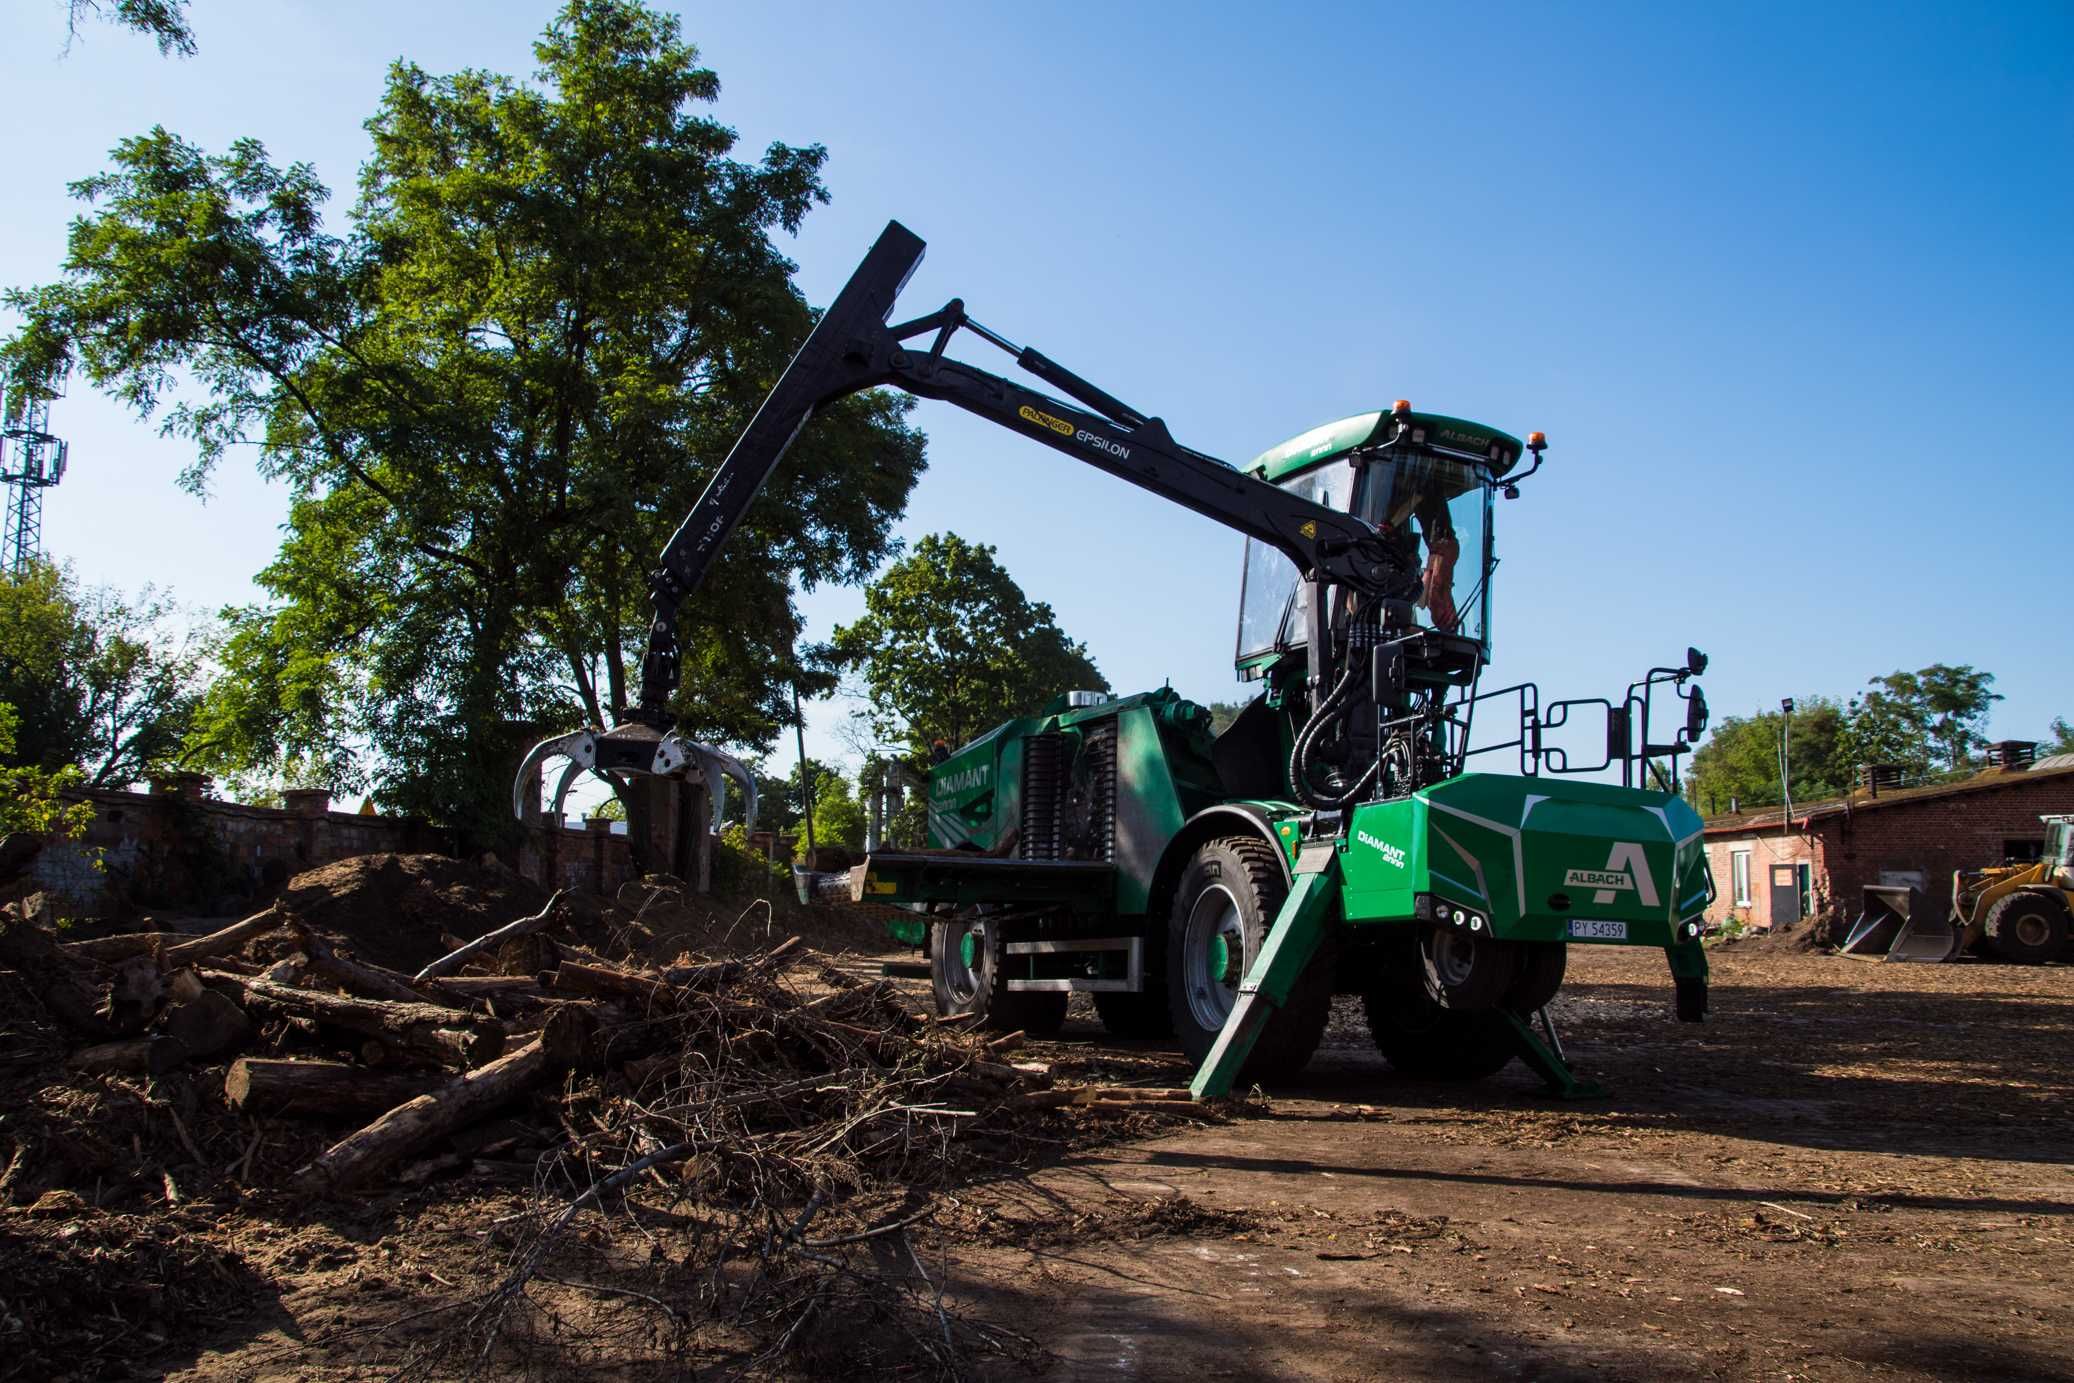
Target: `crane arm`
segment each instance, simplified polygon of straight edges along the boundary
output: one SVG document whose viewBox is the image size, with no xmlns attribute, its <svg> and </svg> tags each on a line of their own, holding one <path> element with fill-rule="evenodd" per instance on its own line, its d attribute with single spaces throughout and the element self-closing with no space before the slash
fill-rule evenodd
<svg viewBox="0 0 2074 1383">
<path fill-rule="evenodd" d="M 1395 599 L 1416 597 L 1420 578 L 1370 526 L 1354 516 L 1288 491 L 1176 442 L 1162 421 L 1130 407 L 1032 349 L 1020 349 L 968 317 L 961 301 L 900 325 L 888 325 L 897 297 L 922 258 L 925 243 L 897 222 L 890 222 L 773 388 L 665 549 L 649 579 L 653 613 L 636 720 L 659 731 L 670 724 L 668 702 L 678 683 L 677 611 L 704 576 L 791 444 L 816 411 L 854 393 L 885 386 L 956 405 L 1282 551 L 1309 581 L 1343 586 L 1365 595 Z M 1018 365 L 1073 399 L 1066 402 L 943 354 L 954 334 L 964 328 L 1016 356 Z M 926 347 L 910 343 L 934 334 Z"/>
</svg>

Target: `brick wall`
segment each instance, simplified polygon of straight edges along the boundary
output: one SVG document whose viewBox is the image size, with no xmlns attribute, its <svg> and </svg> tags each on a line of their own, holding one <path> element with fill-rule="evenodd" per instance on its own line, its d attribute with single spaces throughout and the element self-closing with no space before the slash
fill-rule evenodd
<svg viewBox="0 0 2074 1383">
<path fill-rule="evenodd" d="M 181 781 L 144 792 L 94 790 L 70 795 L 93 805 L 94 818 L 81 841 L 47 845 L 33 866 L 34 885 L 56 896 L 62 913 L 83 917 L 116 916 L 130 908 L 177 908 L 226 915 L 270 896 L 290 877 L 312 867 L 356 855 L 384 852 L 453 854 L 452 832 L 415 820 L 330 811 L 324 792 L 290 792 L 285 809 L 260 807 L 205 798 L 194 781 Z M 626 835 L 543 824 L 529 827 L 515 867 L 545 885 L 608 894 L 634 875 Z"/>
<path fill-rule="evenodd" d="M 2074 772 L 2058 771 L 2038 774 L 2010 773 L 1913 797 L 1853 801 L 1849 812 L 1832 805 L 1821 807 L 1790 836 L 1776 824 L 1760 829 L 1710 828 L 1705 841 L 1719 896 L 1707 915 L 1716 924 L 1733 911 L 1758 926 L 1770 925 L 1769 864 L 1811 862 L 1817 911 L 1832 905 L 1851 918 L 1859 914 L 1862 887 L 1887 881 L 1881 876 L 1919 872 L 1932 915 L 1943 915 L 1950 907 L 1952 873 L 2001 863 L 2007 842 L 2043 839 L 2042 814 L 2074 814 Z M 1752 905 L 1740 908 L 1733 903 L 1732 853 L 1751 851 Z"/>
</svg>

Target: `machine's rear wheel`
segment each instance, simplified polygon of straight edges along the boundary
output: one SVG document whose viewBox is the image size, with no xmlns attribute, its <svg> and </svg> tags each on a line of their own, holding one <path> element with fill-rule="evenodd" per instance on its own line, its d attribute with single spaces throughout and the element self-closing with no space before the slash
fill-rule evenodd
<svg viewBox="0 0 2074 1383">
<path fill-rule="evenodd" d="M 1420 976 L 1406 967 L 1384 966 L 1362 994 L 1369 1032 L 1379 1052 L 1398 1073 L 1417 1079 L 1466 1082 L 1487 1078 L 1508 1064 L 1515 1053 L 1513 1031 L 1503 1012 L 1493 1009 L 1473 1013 L 1443 1008 L 1428 994 Z"/>
<path fill-rule="evenodd" d="M 2068 918 L 2065 910 L 2051 899 L 2033 894 L 2014 894 L 1993 903 L 1984 920 L 1983 935 L 1993 952 L 2005 960 L 2025 964 L 2039 964 L 2060 958 L 2068 941 Z"/>
<path fill-rule="evenodd" d="M 1424 927 L 1419 938 L 1419 956 L 1426 994 L 1442 1009 L 1470 1013 L 1492 1010 L 1505 1000 L 1521 970 L 1518 945 L 1450 927 Z"/>
<path fill-rule="evenodd" d="M 1023 1030 L 1036 1037 L 1056 1033 L 1066 1020 L 1067 993 L 1008 991 L 1004 954 L 1007 926 L 1000 918 L 980 909 L 940 919 L 931 927 L 930 946 L 931 988 L 937 1014 L 944 1017 L 976 1012 L 985 1026 L 1004 1031 Z"/>
<path fill-rule="evenodd" d="M 1393 1072 L 1419 1080 L 1480 1080 L 1504 1069 L 1514 1054 L 1512 1024 L 1495 1008 L 1473 1012 L 1440 1007 L 1426 987 L 1424 945 L 1404 936 L 1377 955 L 1361 992 L 1361 1009 L 1369 1021 L 1369 1036 Z"/>
<path fill-rule="evenodd" d="M 1505 996 L 1504 1006 L 1517 1013 L 1532 1015 L 1548 1004 L 1558 992 L 1566 973 L 1567 945 L 1563 942 L 1526 942 L 1517 944 L 1518 963 L 1514 978 Z"/>
<path fill-rule="evenodd" d="M 1209 841 L 1197 850 L 1176 887 L 1166 946 L 1167 998 L 1174 1032 L 1188 1057 L 1199 1065 L 1210 1051 L 1237 1001 L 1239 983 L 1260 953 L 1269 930 L 1288 893 L 1281 866 L 1272 848 L 1258 839 L 1234 836 Z M 1320 1042 L 1329 1016 L 1333 985 L 1332 956 L 1320 953 L 1293 984 L 1288 1001 L 1266 1023 L 1239 1077 L 1240 1082 L 1285 1080 L 1302 1071 Z"/>
</svg>

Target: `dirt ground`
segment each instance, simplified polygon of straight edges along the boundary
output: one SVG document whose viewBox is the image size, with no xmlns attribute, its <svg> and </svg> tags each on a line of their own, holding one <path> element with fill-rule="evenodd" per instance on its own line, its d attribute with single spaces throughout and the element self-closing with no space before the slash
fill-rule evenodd
<svg viewBox="0 0 2074 1383">
<path fill-rule="evenodd" d="M 1361 1045 L 1358 1011 L 1341 1015 L 1303 1090 L 1272 1101 L 1272 1117 L 1186 1131 L 1072 1160 L 999 1191 L 999 1216 L 1039 1221 L 1091 1205 L 1172 1197 L 1254 1218 L 1237 1231 L 1011 1249 L 961 1242 L 949 1259 L 971 1301 L 1010 1318 L 1053 1321 L 1044 1337 L 1069 1376 L 1158 1378 L 2041 1379 L 2074 1376 L 2066 1354 L 2074 1146 L 2065 1040 L 2074 1012 L 2074 970 L 1986 965 L 1906 966 L 1730 947 L 1715 955 L 1715 1013 L 1703 1028 L 1669 1023 L 1661 957 L 1610 948 L 1575 955 L 1559 1018 L 1573 1063 L 1613 1092 L 1600 1101 L 1554 1104 L 1517 1065 L 1478 1088 L 1416 1086 L 1390 1077 Z"/>
<path fill-rule="evenodd" d="M 1477 1087 L 1424 1086 L 1394 1078 L 1366 1046 L 1357 1008 L 1341 1012 L 1302 1089 L 1278 1092 L 1252 1115 L 1210 1124 L 1142 1122 L 1141 1136 L 1099 1147 L 1023 1148 L 1019 1167 L 968 1185 L 912 1236 L 920 1258 L 881 1267 L 927 1274 L 949 1310 L 1030 1336 L 1038 1352 L 970 1356 L 969 1375 L 984 1378 L 2036 1379 L 2066 1377 L 2074 1132 L 2064 1035 L 2074 1014 L 2074 968 L 1885 965 L 1732 946 L 1715 953 L 1714 1017 L 1703 1028 L 1674 1024 L 1661 956 L 1609 948 L 1576 953 L 1557 1016 L 1574 1065 L 1612 1092 L 1598 1101 L 1556 1103 L 1518 1066 Z M 469 1192 L 398 1185 L 352 1206 L 312 1207 L 281 1196 L 186 1209 L 176 1238 L 126 1241 L 121 1226 L 63 1206 L 98 1252 L 143 1256 L 131 1348 L 103 1353 L 77 1376 L 340 1379 L 385 1373 L 419 1337 L 428 1310 L 494 1281 L 503 1258 L 498 1226 L 519 1218 L 530 1179 L 520 1171 Z M 1080 1016 L 1060 1039 L 1025 1051 L 1066 1077 L 1167 1086 L 1186 1078 L 1180 1061 L 1156 1048 L 1111 1042 Z M 561 1336 L 606 1336 L 622 1303 L 590 1296 L 552 1309 L 538 1351 L 492 1373 L 662 1377 L 567 1351 Z M 158 1297 L 208 1314 L 200 1339 L 151 1316 Z M 843 1376 L 843 1355 L 807 1352 L 789 1366 Z"/>
</svg>

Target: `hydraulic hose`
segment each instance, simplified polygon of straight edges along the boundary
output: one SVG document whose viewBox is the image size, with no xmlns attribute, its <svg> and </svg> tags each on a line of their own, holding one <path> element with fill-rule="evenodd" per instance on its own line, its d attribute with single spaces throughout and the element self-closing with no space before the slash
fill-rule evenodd
<svg viewBox="0 0 2074 1383">
<path fill-rule="evenodd" d="M 1338 796 L 1327 796 L 1319 793 L 1311 781 L 1312 753 L 1319 737 L 1329 726 L 1342 718 L 1345 703 L 1350 697 L 1360 670 L 1360 660 L 1350 657 L 1345 671 L 1315 712 L 1298 733 L 1292 748 L 1289 770 L 1292 788 L 1303 804 L 1319 810 L 1341 810 L 1373 780 L 1376 770 L 1375 763 L 1344 793 Z"/>
</svg>

